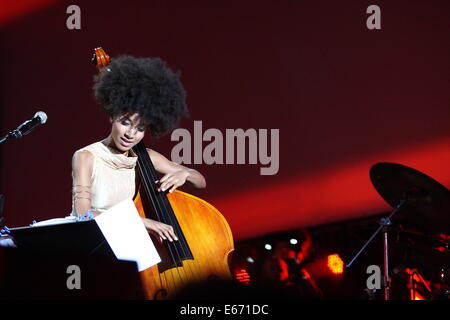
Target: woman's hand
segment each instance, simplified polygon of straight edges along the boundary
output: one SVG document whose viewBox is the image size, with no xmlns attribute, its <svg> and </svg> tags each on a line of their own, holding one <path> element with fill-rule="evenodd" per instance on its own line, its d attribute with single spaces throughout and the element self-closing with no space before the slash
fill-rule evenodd
<svg viewBox="0 0 450 320">
<path fill-rule="evenodd" d="M 163 240 L 175 241 L 179 240 L 178 239 L 175 234 L 172 226 L 147 218 L 142 218 L 144 225 L 149 233 L 151 233 L 159 238 L 160 241 L 163 242 Z"/>
<path fill-rule="evenodd" d="M 160 185 L 158 189 L 158 191 L 163 192 L 169 189 L 169 193 L 173 192 L 174 190 L 185 183 L 190 174 L 188 169 L 180 169 L 174 172 L 165 174 L 160 180 L 155 181 L 155 183 L 159 183 Z"/>
<path fill-rule="evenodd" d="M 151 149 L 147 149 L 152 162 L 157 172 L 164 175 L 160 180 L 155 181 L 155 183 L 161 183 L 160 189 L 168 190 L 171 192 L 188 181 L 193 187 L 198 188 L 206 188 L 206 181 L 204 177 L 201 173 L 194 169 L 186 167 L 180 164 L 178 164 L 168 159 L 159 153 Z"/>
</svg>

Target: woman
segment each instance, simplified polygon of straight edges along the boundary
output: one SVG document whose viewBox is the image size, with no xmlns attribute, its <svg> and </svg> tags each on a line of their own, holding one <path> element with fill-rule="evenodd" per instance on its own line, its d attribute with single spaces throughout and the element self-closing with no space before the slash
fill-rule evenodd
<svg viewBox="0 0 450 320">
<path fill-rule="evenodd" d="M 95 216 L 124 200 L 135 196 L 139 178 L 135 172 L 137 157 L 132 148 L 143 139 L 147 132 L 158 137 L 174 129 L 180 118 L 188 114 L 185 102 L 186 93 L 180 81 L 180 75 L 171 71 L 163 60 L 156 58 L 144 58 L 138 59 L 128 56 L 123 56 L 115 59 L 94 78 L 95 83 L 94 88 L 95 96 L 111 121 L 111 132 L 106 138 L 76 151 L 73 156 L 72 163 L 73 193 L 72 214 L 84 215 L 90 211 Z M 204 188 L 206 184 L 205 178 L 197 171 L 173 162 L 154 150 L 147 149 L 155 170 L 163 176 L 157 182 L 159 192 L 171 192 L 187 182 L 198 188 Z M 144 225 L 149 232 L 159 237 L 161 241 L 165 240 L 174 241 L 178 240 L 171 226 L 146 218 L 142 218 Z"/>
</svg>

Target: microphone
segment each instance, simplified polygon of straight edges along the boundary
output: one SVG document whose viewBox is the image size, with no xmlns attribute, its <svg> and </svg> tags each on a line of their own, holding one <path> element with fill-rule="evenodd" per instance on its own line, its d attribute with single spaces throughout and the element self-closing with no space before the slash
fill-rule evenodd
<svg viewBox="0 0 450 320">
<path fill-rule="evenodd" d="M 14 138 L 20 138 L 25 135 L 26 135 L 31 132 L 34 128 L 41 124 L 45 124 L 47 120 L 47 116 L 45 112 L 39 111 L 34 116 L 31 120 L 28 120 L 23 123 L 19 126 L 15 130 L 10 132 L 7 137 Z"/>
</svg>

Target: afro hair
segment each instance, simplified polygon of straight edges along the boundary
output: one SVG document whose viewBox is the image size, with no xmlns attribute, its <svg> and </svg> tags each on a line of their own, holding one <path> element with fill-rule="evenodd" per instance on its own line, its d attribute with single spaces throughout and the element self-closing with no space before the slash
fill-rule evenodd
<svg viewBox="0 0 450 320">
<path fill-rule="evenodd" d="M 111 64 L 104 70 L 94 77 L 94 88 L 95 97 L 107 114 L 114 118 L 123 114 L 137 113 L 143 122 L 150 130 L 152 135 L 156 137 L 166 134 L 176 128 L 181 117 L 189 115 L 186 104 L 186 93 L 180 80 L 180 72 L 174 73 L 167 66 L 165 61 L 159 58 L 136 58 L 129 56 L 121 56 L 111 60 Z"/>
</svg>

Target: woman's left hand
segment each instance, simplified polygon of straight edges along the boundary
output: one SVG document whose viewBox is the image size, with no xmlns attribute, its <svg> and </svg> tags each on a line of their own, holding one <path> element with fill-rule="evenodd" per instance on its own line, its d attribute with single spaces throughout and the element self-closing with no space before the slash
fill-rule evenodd
<svg viewBox="0 0 450 320">
<path fill-rule="evenodd" d="M 158 191 L 163 192 L 169 189 L 169 193 L 173 192 L 174 190 L 185 183 L 190 174 L 188 170 L 184 169 L 181 169 L 174 172 L 166 174 L 159 180 L 155 181 L 155 182 L 160 184 Z"/>
</svg>

